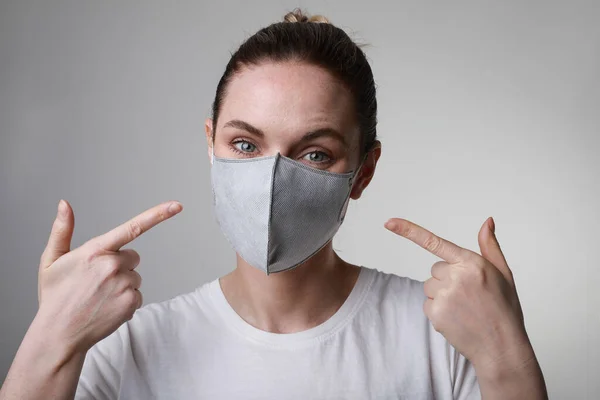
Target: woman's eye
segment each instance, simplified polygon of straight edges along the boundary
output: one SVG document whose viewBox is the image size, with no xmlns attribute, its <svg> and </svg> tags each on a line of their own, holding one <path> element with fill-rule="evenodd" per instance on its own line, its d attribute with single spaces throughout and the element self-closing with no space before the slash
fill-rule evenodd
<svg viewBox="0 0 600 400">
<path fill-rule="evenodd" d="M 330 160 L 330 157 L 326 154 L 322 152 L 318 151 L 313 152 L 309 153 L 303 157 L 306 160 L 315 163 L 320 163 L 325 162 Z"/>
<path fill-rule="evenodd" d="M 234 143 L 235 147 L 242 152 L 247 153 L 251 153 L 255 151 L 256 150 L 256 146 L 249 142 L 245 141 L 239 141 Z"/>
</svg>

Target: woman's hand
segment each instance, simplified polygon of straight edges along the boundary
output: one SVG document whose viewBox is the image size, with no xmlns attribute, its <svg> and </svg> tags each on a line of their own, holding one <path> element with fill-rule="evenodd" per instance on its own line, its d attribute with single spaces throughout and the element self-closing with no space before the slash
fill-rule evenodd
<svg viewBox="0 0 600 400">
<path fill-rule="evenodd" d="M 69 204 L 61 200 L 48 243 L 40 259 L 38 286 L 39 309 L 19 348 L 0 391 L 0 399 L 73 399 L 84 362 L 86 352 L 96 343 L 113 332 L 124 322 L 132 318 L 134 311 L 142 305 L 142 297 L 139 291 L 141 277 L 134 269 L 139 263 L 139 256 L 134 250 L 119 250 L 124 246 L 151 228 L 181 211 L 182 205 L 176 202 L 163 203 L 148 210 L 107 233 L 90 240 L 75 250 L 69 250 L 74 227 L 74 214 Z"/>
<path fill-rule="evenodd" d="M 424 304 L 424 311 L 435 329 L 439 332 L 462 354 L 474 365 L 483 393 L 485 382 L 490 381 L 490 386 L 504 386 L 504 398 L 509 398 L 506 385 L 511 378 L 521 379 L 533 370 L 539 387 L 540 378 L 543 387 L 543 379 L 524 326 L 523 315 L 512 274 L 495 236 L 494 220 L 489 218 L 481 228 L 478 238 L 481 255 L 441 238 L 414 223 L 403 219 L 393 218 L 386 223 L 386 228 L 410 240 L 444 260 L 435 263 L 431 269 L 431 277 L 424 283 L 424 291 L 427 298 Z M 537 398 L 531 392 L 528 398 Z"/>
<path fill-rule="evenodd" d="M 32 326 L 43 327 L 44 335 L 55 341 L 57 346 L 69 352 L 85 352 L 96 343 L 113 332 L 123 323 L 132 318 L 134 313 L 142 304 L 142 296 L 139 290 L 142 280 L 140 275 L 134 270 L 141 260 L 138 253 L 131 249 L 119 250 L 124 246 L 151 228 L 181 211 L 181 205 L 176 202 L 163 203 L 148 210 L 127 222 L 100 236 L 93 238 L 75 250 L 69 250 L 74 227 L 74 216 L 70 205 L 65 201 L 60 201 L 58 213 L 53 225 L 48 244 L 41 257 L 39 271 L 38 287 L 39 309 Z"/>
</svg>

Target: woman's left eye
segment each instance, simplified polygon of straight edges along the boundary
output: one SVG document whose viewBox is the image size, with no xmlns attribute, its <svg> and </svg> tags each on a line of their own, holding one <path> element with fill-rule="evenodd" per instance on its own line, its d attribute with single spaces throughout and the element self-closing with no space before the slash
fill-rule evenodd
<svg viewBox="0 0 600 400">
<path fill-rule="evenodd" d="M 326 154 L 322 152 L 318 151 L 314 151 L 305 155 L 303 158 L 304 159 L 311 162 L 316 163 L 320 163 L 325 162 L 330 160 L 330 157 Z"/>
</svg>

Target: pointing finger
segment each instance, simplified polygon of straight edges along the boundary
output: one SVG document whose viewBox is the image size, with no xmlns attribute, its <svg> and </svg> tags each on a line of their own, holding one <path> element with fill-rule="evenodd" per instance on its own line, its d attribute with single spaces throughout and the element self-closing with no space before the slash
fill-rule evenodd
<svg viewBox="0 0 600 400">
<path fill-rule="evenodd" d="M 384 225 L 387 229 L 412 241 L 426 250 L 450 263 L 457 263 L 465 259 L 471 252 L 453 243 L 437 236 L 431 232 L 416 224 L 404 219 L 398 218 L 392 218 Z"/>
<path fill-rule="evenodd" d="M 158 205 L 147 210 L 137 216 L 106 233 L 91 240 L 104 249 L 110 251 L 117 251 L 123 246 L 129 243 L 144 233 L 158 224 L 172 217 L 181 211 L 183 207 L 179 202 L 167 202 Z"/>
</svg>

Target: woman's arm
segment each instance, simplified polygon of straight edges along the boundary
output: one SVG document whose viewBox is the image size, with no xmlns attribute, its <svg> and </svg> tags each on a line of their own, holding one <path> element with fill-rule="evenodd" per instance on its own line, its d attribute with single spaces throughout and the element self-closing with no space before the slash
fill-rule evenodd
<svg viewBox="0 0 600 400">
<path fill-rule="evenodd" d="M 547 400 L 548 396 L 544 379 L 540 366 L 530 343 L 527 341 L 521 345 L 517 345 L 511 350 L 507 350 L 496 359 L 474 365 L 483 400 L 494 400 L 498 399 L 507 400 Z"/>
<path fill-rule="evenodd" d="M 36 316 L 25 336 L 19 348 L 0 392 L 0 400 L 45 399 L 73 399 L 85 357 L 85 353 L 69 351 L 68 346 L 53 337 L 52 326 L 42 321 L 40 317 Z"/>
</svg>

